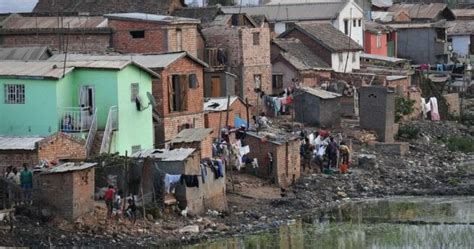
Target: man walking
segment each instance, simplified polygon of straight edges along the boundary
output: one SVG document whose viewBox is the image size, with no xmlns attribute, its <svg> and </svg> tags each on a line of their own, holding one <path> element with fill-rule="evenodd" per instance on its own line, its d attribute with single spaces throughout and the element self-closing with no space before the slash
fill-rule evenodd
<svg viewBox="0 0 474 249">
<path fill-rule="evenodd" d="M 112 216 L 114 199 L 115 197 L 115 190 L 113 186 L 111 185 L 109 185 L 108 189 L 105 193 L 104 198 L 107 209 L 107 217 L 109 218 Z"/>
<path fill-rule="evenodd" d="M 30 202 L 31 200 L 32 179 L 33 175 L 32 173 L 28 168 L 28 166 L 25 162 L 23 165 L 23 171 L 21 171 L 20 176 L 20 182 L 23 193 L 23 196 L 25 200 L 25 202 Z"/>
</svg>

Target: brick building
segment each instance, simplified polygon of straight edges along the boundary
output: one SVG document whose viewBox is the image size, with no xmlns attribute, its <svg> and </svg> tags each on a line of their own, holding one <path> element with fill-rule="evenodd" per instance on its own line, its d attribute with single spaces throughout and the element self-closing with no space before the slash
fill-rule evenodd
<svg viewBox="0 0 474 249">
<path fill-rule="evenodd" d="M 393 57 L 397 56 L 397 34 L 395 30 L 386 25 L 374 22 L 366 22 L 365 26 L 364 35 L 364 49 L 365 53 Z"/>
<path fill-rule="evenodd" d="M 6 47 L 21 46 L 49 46 L 52 50 L 61 51 L 67 50 L 77 52 L 101 52 L 105 51 L 111 47 L 110 43 L 112 31 L 107 25 L 107 20 L 101 16 L 63 16 L 59 17 L 53 16 L 32 16 L 12 14 L 0 22 L 0 46 Z"/>
<path fill-rule="evenodd" d="M 95 173 L 94 169 L 95 163 L 84 163 L 78 164 L 70 163 L 66 163 L 42 172 L 37 176 L 34 177 L 34 187 L 39 190 L 39 194 L 34 196 L 35 202 L 42 206 L 47 206 L 53 209 L 54 213 L 67 219 L 74 220 L 85 214 L 93 212 L 94 208 Z"/>
<path fill-rule="evenodd" d="M 67 12 L 86 13 L 92 15 L 101 15 L 111 13 L 136 12 L 155 14 L 159 13 L 162 14 L 167 15 L 176 10 L 187 6 L 183 0 L 142 0 L 138 1 L 134 0 L 106 1 L 96 0 L 39 0 L 32 12 L 41 13 L 57 13 L 58 11 Z"/>
<path fill-rule="evenodd" d="M 360 55 L 363 48 L 356 42 L 334 27 L 329 23 L 298 23 L 291 28 L 280 35 L 279 38 L 295 38 L 299 40 L 315 54 L 332 67 L 333 70 L 337 72 L 351 72 L 360 69 Z"/>
<path fill-rule="evenodd" d="M 120 13 L 118 14 L 110 14 L 104 15 L 108 20 L 108 26 L 113 29 L 112 44 L 116 51 L 127 53 L 158 53 L 182 51 L 186 51 L 196 57 L 198 53 L 198 38 L 202 35 L 198 32 L 197 25 L 201 22 L 196 19 L 168 16 L 156 15 L 140 13 Z"/>
<path fill-rule="evenodd" d="M 252 106 L 256 106 L 258 91 L 271 92 L 271 73 L 270 50 L 270 33 L 268 25 L 257 25 L 249 16 L 242 14 L 229 14 L 227 15 L 219 15 L 202 30 L 207 46 L 206 48 L 205 59 L 210 64 L 210 71 L 217 72 L 228 72 L 237 76 L 235 87 L 235 94 L 243 99 L 248 98 L 249 102 Z M 214 80 L 205 84 L 221 85 L 222 77 L 218 78 Z"/>
<path fill-rule="evenodd" d="M 213 141 L 212 140 L 211 133 L 213 133 L 213 130 L 209 128 L 196 128 L 192 129 L 184 129 L 173 138 L 170 142 L 172 148 L 191 148 L 195 149 L 200 152 L 200 158 L 212 158 L 212 145 Z"/>
<path fill-rule="evenodd" d="M 42 137 L 12 137 L 0 136 L 0 173 L 3 173 L 8 166 L 12 166 L 16 167 L 20 169 L 24 162 L 30 165 L 35 165 L 39 162 L 37 151 L 38 146 L 38 142 L 42 140 Z"/>
<path fill-rule="evenodd" d="M 226 183 L 225 168 L 223 171 L 223 177 L 216 178 L 213 170 L 207 168 L 207 175 L 204 182 L 201 174 L 200 159 L 199 152 L 191 148 L 178 148 L 173 150 L 161 149 L 143 150 L 132 155 L 133 158 L 143 160 L 143 172 L 141 179 L 145 196 L 153 196 L 158 205 L 165 206 L 165 200 L 174 199 L 182 209 L 187 208 L 189 214 L 195 215 L 205 213 L 208 209 L 224 211 L 227 210 L 226 191 Z M 164 174 L 177 175 L 186 175 L 191 176 L 196 175 L 199 183 L 197 187 L 188 187 L 184 184 L 178 184 L 174 193 L 166 193 L 164 183 Z"/>
<path fill-rule="evenodd" d="M 247 132 L 247 137 L 245 140 L 246 144 L 250 147 L 250 153 L 247 155 L 251 158 L 256 158 L 259 165 L 257 174 L 261 177 L 274 179 L 275 183 L 282 187 L 287 187 L 295 182 L 300 176 L 300 156 L 299 151 L 300 143 L 297 137 L 287 137 L 287 134 L 283 135 L 274 134 L 260 131 L 258 135 L 254 132 Z M 272 172 L 269 171 L 268 162 L 268 153 L 272 153 L 273 161 Z"/>
<path fill-rule="evenodd" d="M 40 160 L 53 161 L 59 161 L 63 160 L 72 161 L 82 161 L 86 159 L 88 155 L 86 145 L 86 140 L 82 139 L 60 132 L 43 139 L 44 140 L 39 141 L 37 151 L 38 157 Z"/>
<path fill-rule="evenodd" d="M 277 94 L 281 92 L 286 88 L 292 86 L 298 86 L 315 87 L 320 86 L 321 82 L 330 79 L 332 70 L 331 66 L 316 55 L 298 39 L 289 38 L 287 39 L 277 38 L 272 41 L 271 49 L 272 69 L 272 93 Z"/>
<path fill-rule="evenodd" d="M 205 127 L 213 129 L 213 133 L 211 134 L 212 138 L 218 138 L 219 134 L 221 128 L 226 126 L 228 97 L 219 97 L 217 98 L 209 98 L 205 99 L 204 106 L 204 111 Z M 230 97 L 228 117 L 228 125 L 232 127 L 237 127 L 244 122 L 248 122 L 247 117 L 250 116 L 250 112 L 247 116 L 247 110 L 246 105 L 239 97 L 234 96 Z"/>
</svg>

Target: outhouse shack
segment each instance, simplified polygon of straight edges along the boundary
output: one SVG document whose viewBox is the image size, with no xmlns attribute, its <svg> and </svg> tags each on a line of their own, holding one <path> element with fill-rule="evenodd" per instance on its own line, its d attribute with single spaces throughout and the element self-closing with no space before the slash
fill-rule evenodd
<svg viewBox="0 0 474 249">
<path fill-rule="evenodd" d="M 142 150 L 131 155 L 137 160 L 139 165 L 142 165 L 140 178 L 145 202 L 149 202 L 153 201 L 164 208 L 167 205 L 173 205 L 175 202 L 181 210 L 187 208 L 188 214 L 201 214 L 210 209 L 223 211 L 227 209 L 226 195 L 225 168 L 222 169 L 222 176 L 217 176 L 215 170 L 211 168 L 212 166 L 201 164 L 200 159 L 199 151 L 193 148 L 178 148 L 174 149 L 154 149 Z M 192 185 L 188 183 L 187 178 L 194 181 Z M 180 180 L 173 182 L 172 178 Z"/>
<path fill-rule="evenodd" d="M 326 128 L 336 127 L 340 125 L 341 117 L 341 96 L 340 94 L 318 89 L 306 87 L 301 87 L 294 96 L 295 116 L 295 121 L 307 124 L 316 125 Z"/>
<path fill-rule="evenodd" d="M 94 202 L 95 172 L 94 167 L 97 163 L 75 163 L 69 162 L 41 172 L 34 180 L 35 188 L 38 189 L 38 195 L 34 195 L 35 203 L 47 206 L 54 209 L 55 213 L 67 219 L 74 220 L 83 215 L 94 211 Z"/>
<path fill-rule="evenodd" d="M 189 129 L 184 129 L 177 134 L 170 142 L 173 148 L 192 148 L 197 149 L 201 153 L 201 158 L 208 158 L 212 157 L 212 140 L 211 133 L 214 131 L 210 128 L 191 128 Z"/>
<path fill-rule="evenodd" d="M 257 176 L 264 178 L 270 179 L 281 187 L 287 187 L 295 182 L 300 176 L 300 156 L 299 151 L 300 143 L 297 136 L 290 134 L 277 133 L 268 131 L 261 131 L 258 133 L 249 131 L 245 140 L 246 143 L 249 147 L 250 152 L 247 154 L 249 158 L 256 158 L 258 163 Z"/>
</svg>

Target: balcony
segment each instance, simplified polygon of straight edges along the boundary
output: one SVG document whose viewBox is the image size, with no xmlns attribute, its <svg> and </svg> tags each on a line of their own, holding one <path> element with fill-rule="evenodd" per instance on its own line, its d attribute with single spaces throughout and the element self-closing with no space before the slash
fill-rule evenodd
<svg viewBox="0 0 474 249">
<path fill-rule="evenodd" d="M 58 109 L 59 115 L 59 130 L 66 133 L 84 133 L 89 131 L 92 123 L 93 113 L 90 108 L 82 107 L 64 107 Z"/>
<path fill-rule="evenodd" d="M 215 69 L 224 69 L 228 64 L 228 57 L 227 50 L 222 48 L 206 48 L 204 54 L 204 58 L 205 62 L 212 68 Z"/>
</svg>

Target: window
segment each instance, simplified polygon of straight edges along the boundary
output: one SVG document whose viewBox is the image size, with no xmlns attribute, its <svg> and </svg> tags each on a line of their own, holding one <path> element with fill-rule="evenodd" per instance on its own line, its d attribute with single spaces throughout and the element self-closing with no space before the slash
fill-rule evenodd
<svg viewBox="0 0 474 249">
<path fill-rule="evenodd" d="M 130 35 L 131 35 L 133 39 L 145 38 L 145 31 L 143 30 L 140 30 L 136 31 L 130 31 Z"/>
<path fill-rule="evenodd" d="M 169 110 L 172 112 L 185 111 L 187 108 L 187 96 L 188 84 L 188 79 L 187 75 L 172 75 L 169 84 Z"/>
<path fill-rule="evenodd" d="M 376 46 L 377 48 L 381 48 L 381 36 L 379 33 L 376 37 Z"/>
<path fill-rule="evenodd" d="M 192 125 L 191 125 L 187 123 L 183 124 L 182 124 L 178 126 L 178 132 L 179 132 L 185 129 L 189 129 L 192 128 Z"/>
<path fill-rule="evenodd" d="M 352 62 L 356 62 L 356 52 L 352 52 Z"/>
<path fill-rule="evenodd" d="M 353 21 L 353 27 L 356 27 L 357 25 L 357 21 L 355 18 Z"/>
<path fill-rule="evenodd" d="M 344 32 L 347 36 L 349 33 L 349 20 L 344 20 Z"/>
<path fill-rule="evenodd" d="M 343 61 L 343 53 L 338 53 L 339 61 L 340 62 L 342 63 Z"/>
<path fill-rule="evenodd" d="M 361 27 L 362 25 L 362 19 L 359 19 L 358 22 L 358 26 Z"/>
<path fill-rule="evenodd" d="M 139 84 L 137 83 L 132 83 L 131 86 L 131 101 L 134 102 L 137 98 L 139 95 Z"/>
<path fill-rule="evenodd" d="M 4 87 L 4 103 L 7 104 L 24 104 L 25 102 L 25 86 L 22 84 L 5 84 Z"/>
<path fill-rule="evenodd" d="M 261 89 L 261 75 L 259 74 L 255 75 L 254 76 L 255 89 L 259 89 L 257 90 Z"/>
<path fill-rule="evenodd" d="M 177 51 L 181 51 L 183 50 L 182 45 L 182 31 L 181 29 L 177 29 L 176 32 L 177 47 Z"/>
<path fill-rule="evenodd" d="M 190 74 L 188 78 L 189 88 L 192 89 L 196 89 L 198 86 L 198 80 L 196 74 Z"/>
<path fill-rule="evenodd" d="M 260 34 L 259 32 L 255 32 L 254 34 L 253 32 L 253 45 L 260 45 Z"/>
<path fill-rule="evenodd" d="M 272 76 L 272 88 L 277 89 L 283 88 L 283 75 L 281 74 L 275 74 L 273 75 Z"/>
</svg>

